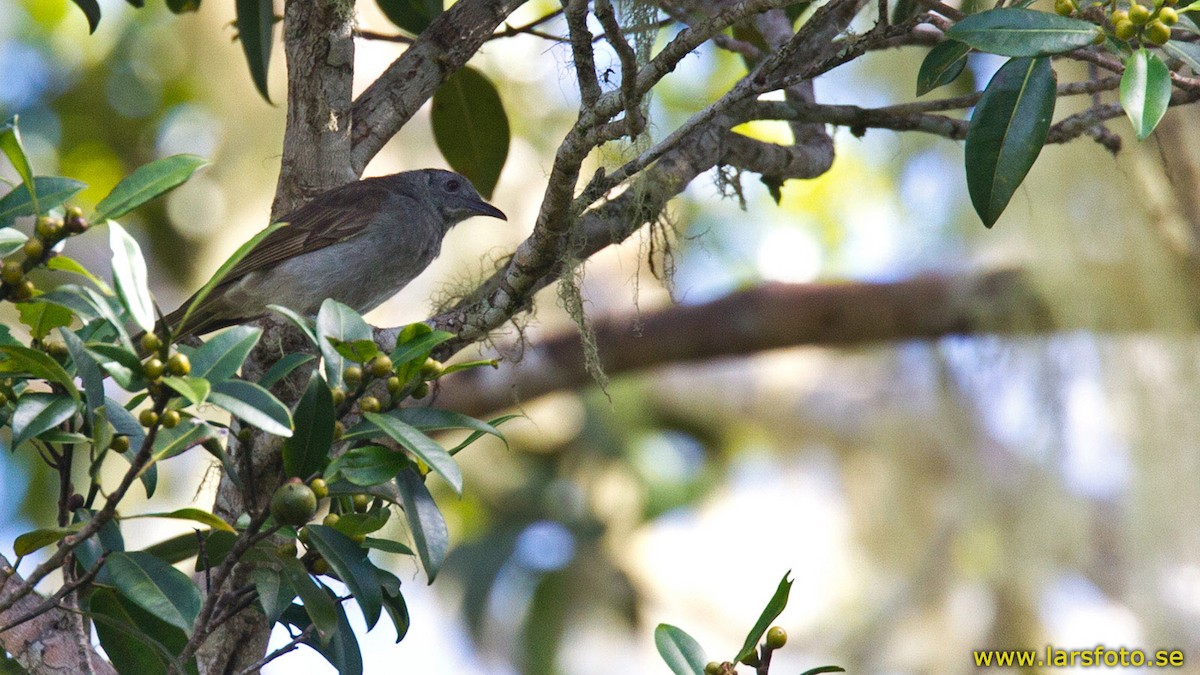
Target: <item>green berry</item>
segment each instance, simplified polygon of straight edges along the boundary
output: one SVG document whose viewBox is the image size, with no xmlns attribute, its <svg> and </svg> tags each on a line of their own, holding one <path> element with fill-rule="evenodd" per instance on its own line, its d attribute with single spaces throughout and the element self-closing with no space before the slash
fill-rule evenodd
<svg viewBox="0 0 1200 675">
<path fill-rule="evenodd" d="M 184 354 L 177 352 L 169 357 L 167 364 L 167 369 L 170 374 L 177 376 L 185 376 L 190 373 L 191 367 L 189 358 Z"/>
<path fill-rule="evenodd" d="M 153 409 L 144 409 L 139 415 L 139 422 L 146 427 L 152 427 L 159 421 L 159 415 Z"/>
<path fill-rule="evenodd" d="M 1152 44 L 1160 46 L 1166 43 L 1170 40 L 1171 34 L 1170 29 L 1162 22 L 1158 20 L 1153 20 L 1145 28 L 1144 35 L 1146 40 Z"/>
<path fill-rule="evenodd" d="M 357 387 L 362 382 L 363 372 L 361 368 L 357 366 L 348 366 L 343 373 L 343 379 L 348 386 L 353 387 Z"/>
<path fill-rule="evenodd" d="M 358 406 L 361 411 L 365 413 L 378 413 L 381 409 L 381 403 L 376 397 L 367 395 L 360 398 L 358 402 Z"/>
<path fill-rule="evenodd" d="M 1056 13 L 1062 16 L 1069 16 L 1075 12 L 1076 8 L 1072 0 L 1055 0 L 1054 9 Z"/>
<path fill-rule="evenodd" d="M 722 663 L 715 661 L 710 661 L 705 665 L 704 670 L 705 675 L 722 675 L 723 669 Z"/>
<path fill-rule="evenodd" d="M 329 492 L 327 482 L 321 478 L 315 478 L 308 483 L 310 487 L 316 495 L 318 499 L 322 499 L 328 496 Z"/>
<path fill-rule="evenodd" d="M 422 399 L 429 395 L 430 389 L 428 383 L 424 382 L 420 382 L 410 395 L 414 399 Z"/>
<path fill-rule="evenodd" d="M 281 557 L 289 557 L 294 558 L 298 552 L 298 548 L 295 541 L 289 541 L 277 547 L 277 554 Z"/>
<path fill-rule="evenodd" d="M 36 288 L 32 281 L 26 279 L 17 284 L 13 289 L 12 294 L 15 299 L 19 301 L 25 301 L 31 299 L 34 295 Z"/>
<path fill-rule="evenodd" d="M 1114 26 L 1118 23 L 1129 20 L 1129 16 L 1127 11 L 1123 10 L 1116 10 L 1111 14 L 1110 19 L 1111 22 Z"/>
<path fill-rule="evenodd" d="M 165 367 L 162 361 L 156 357 L 152 357 L 143 364 L 143 373 L 146 378 L 150 380 L 156 380 L 162 377 Z"/>
<path fill-rule="evenodd" d="M 63 221 L 47 216 L 43 216 L 38 218 L 35 228 L 38 235 L 42 238 L 48 240 L 52 240 L 58 237 L 62 230 L 63 226 Z"/>
<path fill-rule="evenodd" d="M 83 210 L 75 205 L 67 209 L 66 214 L 65 223 L 67 231 L 73 234 L 79 234 L 88 230 L 90 225 L 83 214 Z"/>
<path fill-rule="evenodd" d="M 317 575 L 327 575 L 330 569 L 326 560 L 319 557 L 312 561 L 311 566 L 312 572 Z"/>
<path fill-rule="evenodd" d="M 141 336 L 140 344 L 145 352 L 157 352 L 162 346 L 162 342 L 158 335 L 152 332 L 147 332 Z"/>
<path fill-rule="evenodd" d="M 1176 10 L 1170 7 L 1164 6 L 1159 11 L 1157 19 L 1167 26 L 1171 26 L 1177 23 L 1179 18 L 1178 13 Z"/>
<path fill-rule="evenodd" d="M 768 648 L 773 649 L 780 649 L 786 644 L 788 636 L 785 630 L 779 626 L 773 626 L 767 631 L 765 643 Z"/>
<path fill-rule="evenodd" d="M 339 420 L 340 421 L 335 421 L 333 437 L 335 441 L 339 439 L 345 434 L 345 428 L 343 423 Z"/>
<path fill-rule="evenodd" d="M 289 481 L 280 486 L 273 495 L 270 504 L 270 512 L 277 522 L 284 525 L 300 526 L 306 524 L 315 515 L 317 508 L 317 499 L 312 490 L 301 482 L 293 482 Z"/>
<path fill-rule="evenodd" d="M 444 365 L 439 361 L 428 357 L 421 367 L 420 372 L 422 378 L 426 380 L 431 380 L 436 379 L 442 375 L 444 370 Z"/>
<path fill-rule="evenodd" d="M 113 438 L 110 444 L 110 449 L 116 452 L 121 453 L 128 451 L 130 447 L 130 441 L 128 436 L 121 435 L 113 437 Z"/>
<path fill-rule="evenodd" d="M 360 493 L 353 495 L 352 500 L 354 510 L 359 513 L 366 512 L 371 503 L 371 496 Z"/>
<path fill-rule="evenodd" d="M 386 384 L 389 394 L 396 395 L 401 389 L 403 384 L 399 377 L 395 376 L 390 376 L 387 380 Z"/>
<path fill-rule="evenodd" d="M 165 410 L 161 417 L 161 421 L 164 428 L 170 429 L 176 427 L 182 420 L 181 414 L 176 409 Z"/>
<path fill-rule="evenodd" d="M 339 387 L 331 390 L 332 400 L 335 406 L 340 406 L 346 401 L 346 391 Z"/>
<path fill-rule="evenodd" d="M 372 377 L 379 378 L 385 377 L 391 374 L 393 365 L 391 359 L 386 355 L 381 354 L 372 359 L 367 366 L 367 371 Z"/>
<path fill-rule="evenodd" d="M 48 354 L 58 360 L 65 359 L 70 353 L 65 343 L 56 340 L 44 343 L 44 348 Z"/>
<path fill-rule="evenodd" d="M 1135 25 L 1144 25 L 1149 22 L 1151 14 L 1149 9 L 1139 4 L 1133 3 L 1128 11 L 1129 20 Z"/>
<path fill-rule="evenodd" d="M 323 518 L 322 524 L 328 527 L 335 527 L 340 519 L 339 515 L 335 513 L 329 513 Z"/>
<path fill-rule="evenodd" d="M 1115 24 L 1114 29 L 1114 34 L 1118 39 L 1126 41 L 1131 39 L 1135 36 L 1137 29 L 1135 25 L 1130 20 L 1124 20 Z"/>
<path fill-rule="evenodd" d="M 24 277 L 24 270 L 23 266 L 20 262 L 12 261 L 4 263 L 0 271 L 0 280 L 9 285 L 15 285 L 21 282 Z"/>
</svg>

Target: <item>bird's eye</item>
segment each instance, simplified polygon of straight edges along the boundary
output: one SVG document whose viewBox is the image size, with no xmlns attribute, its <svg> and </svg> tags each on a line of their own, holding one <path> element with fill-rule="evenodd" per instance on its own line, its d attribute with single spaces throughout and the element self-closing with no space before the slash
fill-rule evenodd
<svg viewBox="0 0 1200 675">
<path fill-rule="evenodd" d="M 452 179 L 447 182 L 446 187 L 448 191 L 453 192 L 457 192 L 460 188 L 460 181 Z"/>
</svg>

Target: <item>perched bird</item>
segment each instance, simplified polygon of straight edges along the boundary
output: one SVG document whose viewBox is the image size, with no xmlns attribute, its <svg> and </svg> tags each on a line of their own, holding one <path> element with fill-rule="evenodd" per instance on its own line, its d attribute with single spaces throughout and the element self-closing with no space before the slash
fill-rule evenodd
<svg viewBox="0 0 1200 675">
<path fill-rule="evenodd" d="M 204 334 L 227 326 L 252 321 L 269 313 L 267 305 L 282 305 L 303 315 L 314 316 L 325 299 L 332 298 L 366 314 L 402 289 L 436 258 L 448 229 L 471 216 L 482 215 L 507 220 L 505 213 L 485 202 L 465 176 L 445 170 L 425 169 L 361 180 L 318 194 L 303 206 L 279 219 L 287 224 L 264 238 L 236 265 L 188 317 L 185 325 L 179 325 L 192 298 L 165 318 L 178 337 Z"/>
</svg>

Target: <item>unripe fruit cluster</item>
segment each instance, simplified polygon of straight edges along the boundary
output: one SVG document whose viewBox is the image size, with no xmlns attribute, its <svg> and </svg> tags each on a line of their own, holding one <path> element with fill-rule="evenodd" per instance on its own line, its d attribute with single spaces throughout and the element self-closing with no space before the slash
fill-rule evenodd
<svg viewBox="0 0 1200 675">
<path fill-rule="evenodd" d="M 1170 27 L 1178 22 L 1178 12 L 1169 5 L 1175 4 L 1175 0 L 1169 0 L 1160 6 L 1152 9 L 1133 1 L 1128 10 L 1114 10 L 1110 16 L 1114 35 L 1118 40 L 1129 41 L 1140 35 L 1143 41 L 1158 46 L 1166 44 L 1171 38 Z M 1065 0 L 1056 0 L 1056 9 L 1057 2 Z"/>
</svg>

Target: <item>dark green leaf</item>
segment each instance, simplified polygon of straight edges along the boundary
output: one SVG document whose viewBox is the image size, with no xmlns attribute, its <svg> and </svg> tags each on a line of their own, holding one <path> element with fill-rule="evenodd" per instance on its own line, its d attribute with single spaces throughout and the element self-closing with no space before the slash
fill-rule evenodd
<svg viewBox="0 0 1200 675">
<path fill-rule="evenodd" d="M 1200 74 L 1200 45 L 1195 43 L 1178 40 L 1172 40 L 1161 46 L 1161 48 L 1164 52 L 1171 56 L 1179 59 L 1192 70 L 1193 74 Z"/>
<path fill-rule="evenodd" d="M 838 673 L 847 672 L 844 668 L 832 665 L 827 665 L 814 668 L 805 671 L 800 675 L 822 675 L 830 673 Z"/>
<path fill-rule="evenodd" d="M 256 88 L 266 101 L 270 103 L 267 78 L 273 43 L 274 12 L 272 0 L 236 0 L 236 21 L 238 32 L 238 38 L 242 44 L 252 78 Z"/>
<path fill-rule="evenodd" d="M 31 302 L 45 302 L 60 305 L 74 311 L 85 323 L 99 319 L 104 321 L 112 328 L 122 345 L 132 347 L 122 319 L 118 316 L 123 311 L 117 299 L 102 295 L 93 289 L 75 284 L 63 284 L 54 290 L 35 297 Z M 88 338 L 92 339 L 101 339 L 106 342 L 111 341 L 101 338 Z"/>
<path fill-rule="evenodd" d="M 734 661 L 739 661 L 754 651 L 759 641 L 772 623 L 786 607 L 793 582 L 787 578 L 791 573 L 790 569 L 782 578 L 775 592 L 760 615 L 754 626 L 747 635 L 742 647 Z"/>
<path fill-rule="evenodd" d="M 331 598 L 324 592 L 323 587 L 310 577 L 300 560 L 293 558 L 283 558 L 281 562 L 281 570 L 285 578 L 304 604 L 304 610 L 315 626 L 322 643 L 327 644 L 339 630 L 337 609 Z"/>
<path fill-rule="evenodd" d="M 373 339 L 364 339 L 349 341 L 343 341 L 336 338 L 329 337 L 326 338 L 338 353 L 344 358 L 357 363 L 364 363 L 375 357 L 380 352 Z"/>
<path fill-rule="evenodd" d="M 18 400 L 11 421 L 13 437 L 11 446 L 15 449 L 25 442 L 71 418 L 77 412 L 78 402 L 66 396 L 44 393 L 25 393 Z"/>
<path fill-rule="evenodd" d="M 353 629 L 349 622 L 343 604 L 339 603 L 334 606 L 337 622 L 337 631 L 327 644 L 308 643 L 333 665 L 339 675 L 362 675 L 363 667 L 360 648 Z M 324 592 L 329 595 L 334 595 L 330 589 L 325 588 Z"/>
<path fill-rule="evenodd" d="M 211 390 L 211 385 L 208 380 L 201 377 L 191 376 L 168 376 L 163 378 L 164 384 L 184 397 L 193 405 L 199 406 L 205 402 Z"/>
<path fill-rule="evenodd" d="M 343 513 L 333 527 L 340 532 L 348 537 L 370 534 L 383 528 L 389 520 L 391 511 L 387 508 L 377 507 L 365 513 Z"/>
<path fill-rule="evenodd" d="M 378 413 L 364 413 L 364 418 L 378 427 L 384 433 L 415 455 L 448 482 L 458 495 L 462 494 L 462 474 L 457 464 L 444 448 L 418 430 L 394 417 Z"/>
<path fill-rule="evenodd" d="M 110 233 L 110 247 L 112 251 L 112 269 L 114 285 L 123 305 L 138 326 L 147 331 L 153 331 L 155 318 L 153 303 L 148 289 L 146 264 L 139 245 L 119 224 L 114 221 L 109 223 Z"/>
<path fill-rule="evenodd" d="M 376 0 L 379 7 L 385 16 L 393 23 L 405 31 L 414 35 L 420 34 L 443 9 L 443 0 Z"/>
<path fill-rule="evenodd" d="M 74 384 L 73 379 L 60 364 L 46 353 L 17 345 L 0 344 L 0 373 L 9 374 L 23 374 L 42 379 L 62 385 L 69 395 L 78 400 L 80 395 Z"/>
<path fill-rule="evenodd" d="M 75 333 L 65 329 L 60 328 L 60 333 L 69 352 L 76 372 L 80 379 L 84 388 L 84 394 L 87 405 L 89 423 L 95 413 L 96 409 L 104 405 L 105 394 L 103 382 L 103 375 L 97 363 L 86 350 L 83 343 Z"/>
<path fill-rule="evenodd" d="M 88 538 L 75 548 L 74 553 L 77 562 L 85 569 L 90 569 L 95 566 L 103 554 L 124 551 L 125 547 L 123 538 L 117 521 L 110 521 L 101 526 L 96 536 Z M 77 509 L 73 514 L 72 523 L 82 523 L 91 520 L 94 516 L 94 512 L 86 509 Z M 112 585 L 107 567 L 102 567 L 97 578 L 97 582 Z"/>
<path fill-rule="evenodd" d="M 488 423 L 457 412 L 425 407 L 415 407 L 399 409 L 386 413 L 422 431 L 454 429 L 467 429 L 494 436 L 500 440 L 504 440 L 502 435 L 496 427 Z"/>
<path fill-rule="evenodd" d="M 390 357 L 396 367 L 408 363 L 412 363 L 417 366 L 423 363 L 434 347 L 454 337 L 452 333 L 444 331 L 427 331 L 418 336 L 403 342 L 399 340 L 396 349 L 391 353 Z M 413 326 L 420 326 L 428 328 L 425 324 L 414 324 L 406 328 Z"/>
<path fill-rule="evenodd" d="M 33 181 L 38 199 L 38 207 L 45 210 L 57 207 L 87 187 L 87 184 L 69 178 L 38 176 Z M 34 206 L 27 186 L 22 184 L 0 198 L 0 223 L 9 223 L 17 217 L 35 215 Z M 8 251 L 5 255 L 13 251 Z"/>
<path fill-rule="evenodd" d="M 33 172 L 24 149 L 18 126 L 18 117 L 14 116 L 4 124 L 0 126 L 0 151 L 4 152 L 13 166 L 21 177 L 24 185 L 34 187 L 31 196 L 32 204 L 35 212 L 44 212 L 45 206 L 39 204 L 36 190 L 37 184 L 34 179 Z"/>
<path fill-rule="evenodd" d="M 10 227 L 0 228 L 0 257 L 5 257 L 19 250 L 20 251 L 29 237 L 22 232 Z"/>
<path fill-rule="evenodd" d="M 401 642 L 407 633 L 411 624 L 408 608 L 397 583 L 394 592 L 388 587 L 384 587 L 383 598 L 384 608 L 388 613 L 393 623 L 396 633 L 396 643 Z"/>
<path fill-rule="evenodd" d="M 54 304 L 34 302 L 16 303 L 19 314 L 19 321 L 29 327 L 31 336 L 40 339 L 46 336 L 56 328 L 69 326 L 73 319 L 73 313 L 67 308 Z"/>
<path fill-rule="evenodd" d="M 289 438 L 293 433 L 292 418 L 288 409 L 267 390 L 256 384 L 240 380 L 228 380 L 214 384 L 209 397 L 210 402 L 224 409 L 240 419 L 269 433 Z"/>
<path fill-rule="evenodd" d="M 234 376 L 261 337 L 262 329 L 251 326 L 233 326 L 217 334 L 189 356 L 192 364 L 191 375 L 208 379 L 212 383 L 222 382 Z"/>
<path fill-rule="evenodd" d="M 396 478 L 397 485 L 402 496 L 404 512 L 409 525 L 418 554 L 427 573 L 429 583 L 433 582 L 443 563 L 449 546 L 448 530 L 444 518 L 416 469 L 410 467 L 401 471 Z"/>
<path fill-rule="evenodd" d="M 114 292 L 105 282 L 85 268 L 82 264 L 70 257 L 59 254 L 49 260 L 46 265 L 48 269 L 67 272 L 81 276 L 87 279 L 103 292 L 107 295 L 112 295 Z"/>
<path fill-rule="evenodd" d="M 121 594 L 160 619 L 189 633 L 199 612 L 202 599 L 198 588 L 186 575 L 150 554 L 144 552 L 118 553 L 110 554 L 106 563 L 106 568 L 114 585 Z"/>
<path fill-rule="evenodd" d="M 194 568 L 197 573 L 220 565 L 231 550 L 239 535 L 223 531 L 214 531 L 210 530 L 206 532 L 204 548 L 197 551 L 198 555 Z M 251 549 L 246 555 L 246 560 L 250 560 L 254 557 L 255 549 Z"/>
<path fill-rule="evenodd" d="M 310 525 L 305 528 L 309 533 L 312 544 L 350 590 L 360 606 L 368 631 L 374 628 L 382 611 L 382 596 L 375 566 L 368 560 L 366 550 L 343 534 L 332 528 L 322 525 Z"/>
<path fill-rule="evenodd" d="M 364 545 L 372 549 L 396 554 L 412 556 L 415 553 L 409 547 L 399 542 L 387 539 L 368 537 L 364 541 Z"/>
<path fill-rule="evenodd" d="M 185 667 L 172 656 L 181 651 L 188 637 L 182 630 L 165 622 L 109 589 L 101 587 L 91 593 L 88 600 L 88 612 L 93 621 L 101 644 L 115 669 L 121 673 L 136 673 L 140 675 L 155 675 L 180 672 L 195 673 L 194 663 Z"/>
<path fill-rule="evenodd" d="M 269 389 L 301 366 L 315 359 L 315 355 L 294 352 L 285 355 L 281 358 L 260 378 L 258 383 L 265 388 Z"/>
<path fill-rule="evenodd" d="M 208 164 L 206 159 L 193 155 L 179 154 L 153 161 L 140 167 L 119 182 L 113 189 L 97 206 L 92 220 L 98 222 L 107 219 L 117 219 L 136 208 L 160 196 L 188 180 L 196 170 Z"/>
<path fill-rule="evenodd" d="M 89 28 L 89 33 L 94 33 L 101 18 L 101 11 L 97 0 L 72 0 L 80 9 L 84 14 L 88 22 Z"/>
<path fill-rule="evenodd" d="M 58 541 L 63 538 L 78 531 L 83 523 L 78 523 L 70 527 L 41 528 L 17 536 L 13 544 L 14 553 L 18 556 L 24 556 Z"/>
<path fill-rule="evenodd" d="M 392 479 L 408 461 L 403 453 L 381 446 L 372 445 L 352 449 L 337 457 L 330 463 L 325 472 L 327 479 L 339 475 L 346 480 L 357 485 L 368 486 L 382 484 Z"/>
<path fill-rule="evenodd" d="M 284 442 L 282 451 L 285 475 L 306 478 L 323 468 L 331 448 L 336 418 L 331 392 L 324 379 L 314 372 L 301 399 L 297 404 L 293 418 L 296 424 L 295 433 Z"/>
<path fill-rule="evenodd" d="M 932 48 L 922 63 L 917 78 L 917 96 L 921 96 L 930 91 L 954 81 L 965 68 L 970 47 L 960 42 L 952 40 L 948 40 Z"/>
<path fill-rule="evenodd" d="M 975 109 L 968 128 L 965 147 L 967 183 L 972 203 L 983 222 L 989 228 L 996 222 L 1036 159 L 1046 140 L 1056 100 L 1056 78 L 1048 58 L 1030 59 L 1011 59 L 993 76 Z"/>
<path fill-rule="evenodd" d="M 213 275 L 192 298 L 182 318 L 172 329 L 177 332 L 183 328 L 192 314 L 223 279 L 255 246 L 273 232 L 286 225 L 286 223 L 278 222 L 270 225 L 239 247 L 218 269 Z"/>
<path fill-rule="evenodd" d="M 439 149 L 452 168 L 467 177 L 485 199 L 490 199 L 505 163 L 510 143 L 510 132 L 507 117 L 496 88 L 482 73 L 468 66 L 464 66 L 445 81 L 433 95 L 431 119 L 435 140 Z"/>
<path fill-rule="evenodd" d="M 279 572 L 275 570 L 261 565 L 253 571 L 253 578 L 258 595 L 259 602 L 267 619 L 268 625 L 273 625 L 292 603 L 296 596 L 290 585 L 284 583 Z"/>
<path fill-rule="evenodd" d="M 704 651 L 697 641 L 680 628 L 663 623 L 657 626 L 654 633 L 656 647 L 660 655 L 675 675 L 704 675 L 707 661 Z"/>
<path fill-rule="evenodd" d="M 172 13 L 179 14 L 198 11 L 200 4 L 200 0 L 166 0 L 166 4 Z"/>
<path fill-rule="evenodd" d="M 121 455 L 130 462 L 143 442 L 145 437 L 143 428 L 135 417 L 118 403 L 110 398 L 105 399 L 105 410 L 110 422 L 118 434 L 128 436 L 130 443 L 130 449 Z M 147 498 L 153 497 L 157 482 L 157 467 L 153 464 L 139 476 L 147 493 Z"/>
<path fill-rule="evenodd" d="M 351 308 L 332 299 L 326 299 L 322 305 L 317 315 L 316 334 L 322 338 L 332 337 L 342 341 L 370 340 L 373 332 L 360 315 Z M 342 374 L 346 366 L 345 360 L 328 340 L 323 339 L 318 343 L 325 362 L 326 379 L 331 386 L 340 386 L 342 382 Z"/>
<path fill-rule="evenodd" d="M 141 514 L 123 517 L 122 520 L 130 520 L 140 518 L 159 518 L 189 520 L 210 526 L 215 529 L 233 533 L 235 529 L 218 516 L 201 509 L 188 507 L 169 512 L 161 512 Z"/>
<path fill-rule="evenodd" d="M 201 539 L 206 537 L 210 534 L 211 530 L 190 531 L 159 542 L 145 548 L 144 551 L 169 564 L 174 564 L 188 559 L 198 554 Z"/>
<path fill-rule="evenodd" d="M 946 37 L 966 44 L 980 51 L 1011 57 L 1031 57 L 1059 54 L 1090 45 L 1102 31 L 1097 25 L 1086 21 L 1033 10 L 1017 8 L 999 8 L 964 17 L 947 31 Z"/>
<path fill-rule="evenodd" d="M 1150 135 L 1164 115 L 1169 105 L 1171 94 L 1171 82 L 1168 67 L 1155 55 L 1151 54 L 1143 47 L 1129 56 L 1125 63 L 1125 70 L 1120 83 L 1120 102 L 1133 126 L 1139 140 L 1143 140 Z"/>
<path fill-rule="evenodd" d="M 142 390 L 145 386 L 145 380 L 143 376 L 142 365 L 136 354 L 120 346 L 102 343 L 86 343 L 85 348 L 102 370 L 108 373 L 116 383 L 126 390 L 132 392 Z"/>
</svg>

